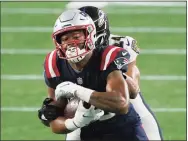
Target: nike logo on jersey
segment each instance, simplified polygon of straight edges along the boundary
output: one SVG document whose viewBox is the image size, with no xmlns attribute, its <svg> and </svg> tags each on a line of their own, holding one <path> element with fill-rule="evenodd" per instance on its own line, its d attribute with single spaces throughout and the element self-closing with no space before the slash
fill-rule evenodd
<svg viewBox="0 0 188 141">
<path fill-rule="evenodd" d="M 122 52 L 122 56 L 124 56 L 129 52 Z"/>
</svg>

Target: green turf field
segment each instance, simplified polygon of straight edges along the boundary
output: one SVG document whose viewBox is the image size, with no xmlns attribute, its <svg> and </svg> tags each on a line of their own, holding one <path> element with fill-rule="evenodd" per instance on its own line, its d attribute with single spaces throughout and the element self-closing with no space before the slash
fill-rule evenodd
<svg viewBox="0 0 188 141">
<path fill-rule="evenodd" d="M 185 7 L 135 7 L 113 6 L 109 6 L 104 9 L 109 12 L 110 27 L 122 27 L 153 28 L 154 30 L 150 32 L 137 32 L 129 31 L 128 33 L 121 31 L 119 34 L 116 30 L 113 34 L 127 35 L 132 36 L 137 39 L 139 47 L 141 48 L 141 53 L 138 59 L 138 64 L 142 76 L 162 76 L 162 80 L 156 80 L 157 78 L 150 80 L 141 79 L 141 89 L 146 101 L 154 110 L 162 129 L 164 135 L 164 139 L 169 140 L 186 140 L 186 114 L 185 110 L 186 106 L 186 81 L 179 78 L 179 76 L 186 77 L 186 54 L 178 54 L 179 50 L 178 50 L 173 54 L 166 54 L 174 49 L 186 49 L 186 35 L 185 31 L 186 25 L 186 16 Z M 1 140 L 63 140 L 65 136 L 63 135 L 55 135 L 47 128 L 41 124 L 37 118 L 37 111 L 19 111 L 25 107 L 30 108 L 40 107 L 42 101 L 45 97 L 47 92 L 44 81 L 40 79 L 34 80 L 8 80 L 5 78 L 1 80 L 1 108 L 9 108 L 2 111 L 1 116 Z M 3 29 L 1 35 L 1 50 L 18 49 L 54 49 L 50 30 L 52 31 L 53 25 L 58 15 L 58 12 L 52 13 L 40 13 L 41 8 L 52 9 L 63 9 L 67 3 L 63 2 L 2 2 L 1 5 L 2 10 L 1 19 L 1 28 Z M 1 75 L 42 75 L 43 71 L 43 63 L 45 54 L 7 54 L 1 53 Z M 34 14 L 14 13 L 7 13 L 7 7 L 9 12 L 13 10 L 18 12 L 16 8 L 38 8 L 39 11 Z M 30 28 L 47 27 L 48 29 L 43 32 L 19 32 L 16 29 L 25 27 Z M 142 50 L 148 50 L 161 49 L 164 51 L 159 54 L 142 54 Z M 178 76 L 172 80 L 169 80 L 163 76 L 167 76 L 171 77 Z M 163 28 L 164 32 L 161 31 L 157 32 L 154 28 Z M 156 111 L 163 107 L 166 111 Z M 18 111 L 9 111 L 15 107 Z M 136 10 L 143 12 L 138 14 L 135 13 Z M 10 27 L 17 31 L 15 32 L 11 31 Z M 3 30 L 8 27 L 10 31 Z M 24 9 L 28 12 L 29 9 Z M 152 11 L 150 12 L 145 12 L 143 11 Z"/>
</svg>

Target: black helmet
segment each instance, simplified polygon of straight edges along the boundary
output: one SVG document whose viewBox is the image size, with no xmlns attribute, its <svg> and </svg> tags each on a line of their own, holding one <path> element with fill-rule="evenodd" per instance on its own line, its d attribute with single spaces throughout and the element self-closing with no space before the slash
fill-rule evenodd
<svg viewBox="0 0 188 141">
<path fill-rule="evenodd" d="M 106 14 L 100 9 L 96 7 L 90 6 L 85 6 L 78 9 L 88 14 L 92 19 L 93 20 L 96 27 L 96 38 L 97 36 L 96 47 L 103 45 L 101 46 L 107 46 L 109 43 L 108 38 L 109 40 L 110 33 L 109 26 L 109 22 Z"/>
</svg>

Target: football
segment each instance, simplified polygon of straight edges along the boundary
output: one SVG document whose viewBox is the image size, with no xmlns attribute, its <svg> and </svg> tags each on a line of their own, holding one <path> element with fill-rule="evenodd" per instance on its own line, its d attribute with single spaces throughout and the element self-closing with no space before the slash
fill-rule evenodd
<svg viewBox="0 0 188 141">
<path fill-rule="evenodd" d="M 68 104 L 68 100 L 66 99 L 60 99 L 56 101 L 52 101 L 50 104 L 50 105 L 54 105 L 60 108 L 61 108 L 63 114 L 64 112 L 64 110 L 67 104 Z"/>
<path fill-rule="evenodd" d="M 80 99 L 76 98 L 72 98 L 67 104 L 64 110 L 64 117 L 69 118 L 73 118 L 78 107 Z"/>
</svg>

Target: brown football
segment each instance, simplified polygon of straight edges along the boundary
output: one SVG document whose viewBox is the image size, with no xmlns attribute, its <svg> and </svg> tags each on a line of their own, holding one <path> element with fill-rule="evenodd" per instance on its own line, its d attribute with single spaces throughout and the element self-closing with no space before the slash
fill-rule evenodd
<svg viewBox="0 0 188 141">
<path fill-rule="evenodd" d="M 63 113 L 66 106 L 68 102 L 68 100 L 64 98 L 65 99 L 60 99 L 56 101 L 52 101 L 50 104 L 50 105 L 54 105 L 62 109 L 62 113 Z"/>
<path fill-rule="evenodd" d="M 80 99 L 76 98 L 72 98 L 68 103 L 65 108 L 64 111 L 64 117 L 69 118 L 73 118 L 78 107 Z"/>
</svg>

